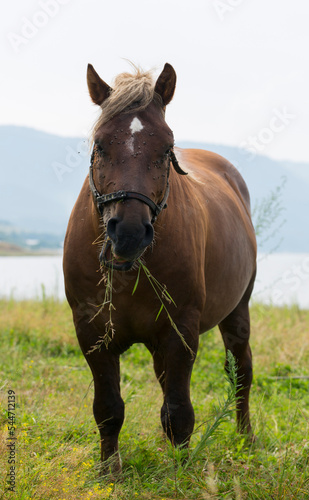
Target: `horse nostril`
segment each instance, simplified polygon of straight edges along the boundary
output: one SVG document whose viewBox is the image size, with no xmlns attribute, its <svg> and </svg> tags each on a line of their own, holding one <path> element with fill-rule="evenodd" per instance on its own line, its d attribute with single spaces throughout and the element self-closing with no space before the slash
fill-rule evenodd
<svg viewBox="0 0 309 500">
<path fill-rule="evenodd" d="M 119 221 L 119 219 L 115 217 L 110 219 L 107 224 L 107 233 L 110 238 L 114 241 L 115 241 L 116 237 L 116 227 Z"/>
<path fill-rule="evenodd" d="M 154 235 L 154 231 L 153 227 L 151 223 L 146 223 L 145 226 L 145 235 L 144 240 L 145 246 L 147 246 L 152 242 Z"/>
</svg>

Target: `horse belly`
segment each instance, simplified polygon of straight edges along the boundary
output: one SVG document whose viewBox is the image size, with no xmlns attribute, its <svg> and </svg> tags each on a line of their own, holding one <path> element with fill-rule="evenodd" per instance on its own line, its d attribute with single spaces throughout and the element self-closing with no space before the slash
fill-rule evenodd
<svg viewBox="0 0 309 500">
<path fill-rule="evenodd" d="M 239 235 L 237 240 L 230 246 L 226 243 L 217 248 L 212 250 L 209 260 L 206 255 L 205 276 L 206 302 L 201 319 L 201 333 L 214 327 L 232 312 L 239 303 L 247 289 L 256 269 L 256 250 L 253 239 L 245 232 Z"/>
</svg>

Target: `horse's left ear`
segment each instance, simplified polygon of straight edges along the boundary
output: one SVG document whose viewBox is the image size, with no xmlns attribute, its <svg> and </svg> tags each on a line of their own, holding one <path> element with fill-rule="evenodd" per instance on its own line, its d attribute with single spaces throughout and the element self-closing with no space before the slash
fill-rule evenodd
<svg viewBox="0 0 309 500">
<path fill-rule="evenodd" d="M 173 67 L 168 63 L 166 63 L 162 72 L 158 78 L 155 87 L 155 92 L 161 96 L 164 106 L 168 105 L 172 99 L 174 94 L 176 83 L 176 73 Z"/>
</svg>

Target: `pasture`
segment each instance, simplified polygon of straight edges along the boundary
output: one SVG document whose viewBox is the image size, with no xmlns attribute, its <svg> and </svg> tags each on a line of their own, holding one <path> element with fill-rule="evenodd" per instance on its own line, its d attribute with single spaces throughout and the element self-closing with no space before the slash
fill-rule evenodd
<svg viewBox="0 0 309 500">
<path fill-rule="evenodd" d="M 173 499 L 309 499 L 309 312 L 296 308 L 278 308 L 255 304 L 251 308 L 252 331 L 251 338 L 254 366 L 254 377 L 251 392 L 251 417 L 257 440 L 253 445 L 235 432 L 235 415 L 225 403 L 229 386 L 224 374 L 224 347 L 217 328 L 202 336 L 191 384 L 192 398 L 196 419 L 188 463 L 182 466 L 181 451 L 173 449 L 163 436 L 159 415 L 162 399 L 160 387 L 154 376 L 150 353 L 141 345 L 135 345 L 122 356 L 121 367 L 122 396 L 126 404 L 126 418 L 120 437 L 120 451 L 123 463 L 123 474 L 117 479 L 111 477 L 98 479 L 97 467 L 99 460 L 99 436 L 92 412 L 93 387 L 91 374 L 77 343 L 68 304 L 44 298 L 40 301 L 17 302 L 3 299 L 0 303 L 1 411 L 0 498 L 13 498 L 17 500 L 134 499 L 168 500 Z M 8 394 L 10 390 L 15 392 L 16 398 L 14 430 L 15 444 L 15 491 L 8 492 L 9 451 L 8 442 Z"/>
</svg>

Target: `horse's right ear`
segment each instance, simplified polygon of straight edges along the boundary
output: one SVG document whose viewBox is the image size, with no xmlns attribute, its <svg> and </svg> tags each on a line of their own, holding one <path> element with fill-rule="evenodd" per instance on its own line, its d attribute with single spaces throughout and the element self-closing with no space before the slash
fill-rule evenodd
<svg viewBox="0 0 309 500">
<path fill-rule="evenodd" d="M 93 102 L 98 105 L 101 105 L 106 98 L 108 97 L 112 90 L 111 87 L 102 80 L 95 70 L 91 64 L 88 64 L 87 73 L 87 82 L 90 96 Z"/>
</svg>

